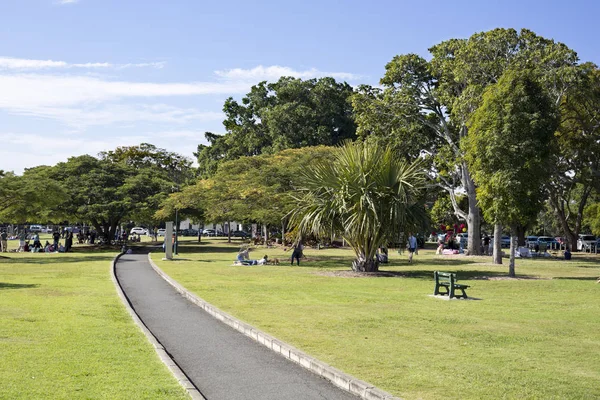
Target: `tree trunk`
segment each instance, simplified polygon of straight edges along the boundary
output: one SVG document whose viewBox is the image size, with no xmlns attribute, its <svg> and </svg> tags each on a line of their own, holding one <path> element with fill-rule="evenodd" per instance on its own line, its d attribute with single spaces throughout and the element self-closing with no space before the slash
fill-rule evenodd
<svg viewBox="0 0 600 400">
<path fill-rule="evenodd" d="M 379 264 L 376 258 L 373 258 L 369 260 L 363 256 L 359 256 L 353 261 L 352 266 L 353 271 L 360 272 L 377 272 Z"/>
<path fill-rule="evenodd" d="M 493 264 L 496 264 L 501 265 L 502 263 L 502 251 L 501 247 L 502 229 L 502 225 L 500 224 L 495 224 L 494 229 L 494 233 L 493 256 Z"/>
<path fill-rule="evenodd" d="M 116 231 L 120 221 L 118 219 L 117 221 L 113 221 L 111 224 L 110 229 L 108 234 L 109 236 L 107 239 L 108 243 L 110 244 L 112 240 L 115 240 Z"/>
<path fill-rule="evenodd" d="M 228 243 L 231 243 L 231 221 L 229 221 L 227 222 L 228 238 Z"/>
<path fill-rule="evenodd" d="M 474 182 L 470 175 L 466 162 L 462 162 L 462 182 L 468 197 L 468 213 L 467 217 L 468 239 L 468 250 L 470 255 L 481 255 L 481 232 L 480 209 L 476 197 L 476 187 Z"/>
<path fill-rule="evenodd" d="M 567 242 L 566 246 L 568 246 L 572 252 L 577 250 L 576 246 L 579 234 L 581 229 L 583 217 L 583 211 L 589 197 L 589 191 L 587 186 L 584 186 L 582 198 L 581 198 L 577 212 L 574 229 L 569 226 L 569 215 L 570 213 L 569 208 L 565 209 L 565 201 L 558 198 L 558 195 L 550 195 L 549 200 L 550 204 L 555 214 L 558 219 Z"/>
<path fill-rule="evenodd" d="M 285 219 L 282 219 L 282 238 L 281 242 L 284 246 L 285 244 L 286 226 L 286 222 Z"/>
<path fill-rule="evenodd" d="M 265 247 L 268 247 L 268 239 L 269 241 L 268 232 L 268 228 L 267 224 L 263 224 L 264 239 L 265 243 Z"/>
<path fill-rule="evenodd" d="M 511 229 L 510 249 L 509 264 L 509 276 L 511 277 L 515 277 L 515 256 L 517 241 L 517 228 L 514 226 L 512 226 Z"/>
<path fill-rule="evenodd" d="M 518 227 L 517 225 L 517 230 L 516 234 L 518 242 L 518 246 L 525 246 L 525 233 L 527 229 L 527 226 L 519 225 Z"/>
</svg>

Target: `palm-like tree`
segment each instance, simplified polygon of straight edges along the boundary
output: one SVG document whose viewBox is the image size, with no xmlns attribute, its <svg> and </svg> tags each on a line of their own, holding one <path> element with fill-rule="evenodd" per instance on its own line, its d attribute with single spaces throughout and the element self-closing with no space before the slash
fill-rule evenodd
<svg viewBox="0 0 600 400">
<path fill-rule="evenodd" d="M 426 218 L 423 205 L 418 202 L 418 192 L 424 187 L 425 177 L 419 162 L 409 164 L 403 161 L 388 147 L 382 147 L 375 142 L 348 142 L 338 149 L 332 161 L 313 164 L 304 173 L 299 194 L 295 196 L 297 205 L 291 216 L 291 220 L 298 228 L 300 234 L 310 233 L 323 237 L 338 233 L 348 242 L 355 252 L 356 257 L 351 268 L 356 271 L 378 271 L 378 263 L 375 256 L 378 248 L 390 241 L 397 241 L 400 233 L 422 225 Z"/>
</svg>

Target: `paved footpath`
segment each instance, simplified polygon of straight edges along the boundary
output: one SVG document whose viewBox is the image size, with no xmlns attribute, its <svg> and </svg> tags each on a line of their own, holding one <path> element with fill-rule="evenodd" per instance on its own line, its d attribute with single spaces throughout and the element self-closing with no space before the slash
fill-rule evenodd
<svg viewBox="0 0 600 400">
<path fill-rule="evenodd" d="M 356 400 L 357 397 L 338 388 L 329 382 L 298 365 L 286 359 L 216 319 L 181 296 L 152 269 L 145 254 L 129 254 L 121 257 L 116 266 L 116 274 L 124 292 L 140 318 L 207 400 L 259 400 L 296 400 L 327 399 Z"/>
</svg>

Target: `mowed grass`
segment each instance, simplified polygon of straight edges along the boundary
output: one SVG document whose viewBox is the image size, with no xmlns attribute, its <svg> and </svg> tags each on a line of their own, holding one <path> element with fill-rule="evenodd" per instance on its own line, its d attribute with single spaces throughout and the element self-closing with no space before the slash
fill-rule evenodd
<svg viewBox="0 0 600 400">
<path fill-rule="evenodd" d="M 231 266 L 240 244 L 227 245 L 223 239 L 203 240 L 203 244 L 181 243 L 179 261 L 161 261 L 162 254 L 154 254 L 152 259 L 171 276 L 197 295 L 238 318 L 253 325 L 350 374 L 406 399 L 459 399 L 504 398 L 585 399 L 600 398 L 600 284 L 595 283 L 600 274 L 600 257 L 576 254 L 571 262 L 556 260 L 517 260 L 518 279 L 506 279 L 508 265 L 494 266 L 486 257 L 436 256 L 432 250 L 421 251 L 409 265 L 405 256 L 390 251 L 391 263 L 380 268 L 393 276 L 360 278 L 335 276 L 337 270 L 348 270 L 353 254 L 346 249 L 304 250 L 308 259 L 298 267 L 289 265 L 289 253 L 279 249 L 258 249 L 251 252 L 251 258 L 259 259 L 266 254 L 283 262 L 278 266 Z M 457 272 L 461 282 L 472 285 L 467 294 L 481 300 L 463 301 L 445 301 L 430 297 L 434 287 L 432 275 L 434 270 Z"/>
<path fill-rule="evenodd" d="M 86 253 L 79 252 L 70 254 L 18 253 L 0 254 L 9 257 L 0 259 L 0 399 L 184 399 L 188 397 L 157 356 L 152 347 L 132 320 L 119 299 L 110 277 L 109 267 L 115 253 L 100 252 Z"/>
</svg>

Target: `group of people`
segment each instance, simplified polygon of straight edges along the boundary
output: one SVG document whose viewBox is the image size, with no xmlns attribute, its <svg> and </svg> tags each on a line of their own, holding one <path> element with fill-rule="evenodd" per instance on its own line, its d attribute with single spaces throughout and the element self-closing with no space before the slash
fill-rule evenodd
<svg viewBox="0 0 600 400">
<path fill-rule="evenodd" d="M 269 260 L 267 255 L 260 259 L 256 260 L 249 259 L 249 250 L 247 247 L 243 247 L 238 253 L 236 260 L 236 264 L 243 265 L 265 265 L 269 263 Z M 296 260 L 296 266 L 300 266 L 300 259 L 304 257 L 303 251 L 304 247 L 301 241 L 298 241 L 291 249 L 292 251 L 290 261 L 293 266 Z M 418 243 L 416 237 L 410 232 L 407 239 L 408 257 L 409 263 L 413 263 L 413 257 L 418 251 Z M 388 252 L 387 247 L 383 246 L 378 249 L 376 256 L 379 263 L 388 263 Z M 284 249 L 285 252 L 288 249 Z"/>
</svg>

